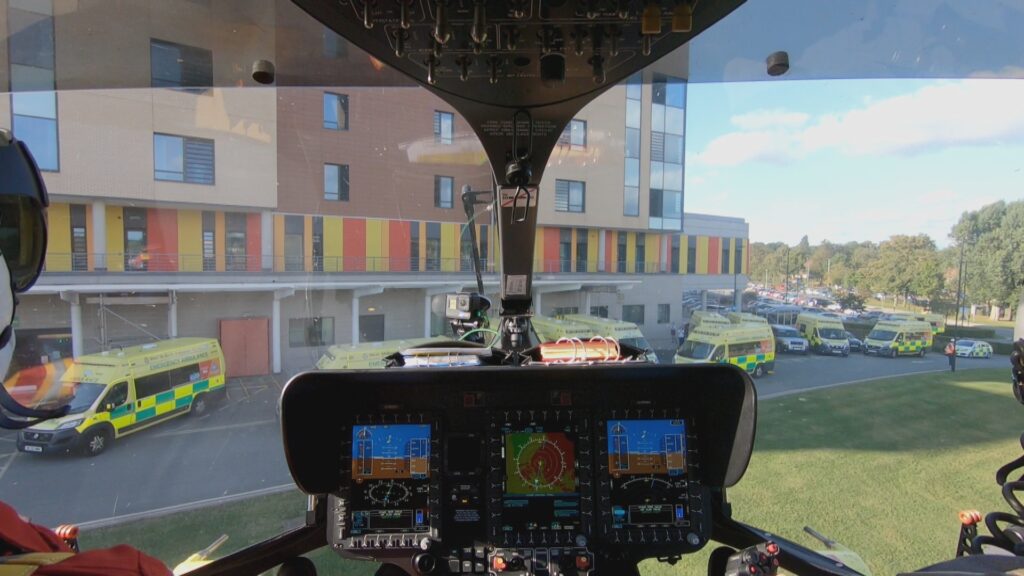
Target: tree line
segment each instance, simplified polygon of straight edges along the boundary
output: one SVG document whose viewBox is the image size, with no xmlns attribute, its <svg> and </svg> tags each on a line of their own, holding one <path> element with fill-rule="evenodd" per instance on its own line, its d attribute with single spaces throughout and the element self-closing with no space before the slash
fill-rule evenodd
<svg viewBox="0 0 1024 576">
<path fill-rule="evenodd" d="M 953 309 L 959 284 L 963 279 L 965 303 L 1016 308 L 1024 282 L 1024 200 L 1006 203 L 1001 201 L 971 212 L 964 212 L 949 233 L 950 245 L 940 250 L 928 235 L 895 235 L 882 242 L 859 242 L 835 243 L 825 240 L 813 246 L 805 235 L 795 247 L 779 242 L 753 242 L 750 249 L 750 276 L 752 282 L 784 287 L 788 276 L 790 289 L 806 286 L 826 286 L 865 296 L 881 293 L 906 303 L 928 303 L 934 310 Z M 961 254 L 964 267 L 960 275 Z"/>
</svg>

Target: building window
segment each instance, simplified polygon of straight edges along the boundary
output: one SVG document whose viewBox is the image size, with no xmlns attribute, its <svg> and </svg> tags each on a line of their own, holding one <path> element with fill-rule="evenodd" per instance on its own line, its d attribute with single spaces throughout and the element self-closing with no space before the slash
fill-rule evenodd
<svg viewBox="0 0 1024 576">
<path fill-rule="evenodd" d="M 429 271 L 439 271 L 441 258 L 441 227 L 439 222 L 427 222 L 427 229 L 426 252 L 426 269 Z"/>
<path fill-rule="evenodd" d="M 561 229 L 560 232 L 559 255 L 559 260 L 558 269 L 562 272 L 571 272 L 572 258 L 571 252 L 572 248 L 572 229 Z"/>
<path fill-rule="evenodd" d="M 587 145 L 587 122 L 583 120 L 572 119 L 566 126 L 559 138 L 558 145 L 568 145 L 574 148 L 585 148 Z"/>
<path fill-rule="evenodd" d="M 608 318 L 608 305 L 602 305 L 600 306 L 590 306 L 590 315 L 595 317 Z"/>
<path fill-rule="evenodd" d="M 11 32 L 7 40 L 9 52 L 12 124 L 13 134 L 26 143 L 40 169 L 46 171 L 59 171 L 59 145 L 55 80 L 54 31 L 51 1 L 43 0 L 31 3 L 11 2 L 7 10 L 8 28 Z"/>
<path fill-rule="evenodd" d="M 433 127 L 435 142 L 446 144 L 451 144 L 453 140 L 454 124 L 454 117 L 452 113 L 448 112 L 435 111 L 434 116 Z"/>
<path fill-rule="evenodd" d="M 628 322 L 641 326 L 645 323 L 644 316 L 645 318 L 645 306 L 641 304 L 627 305 L 622 305 L 622 320 Z"/>
<path fill-rule="evenodd" d="M 655 73 L 652 83 L 650 183 L 652 201 L 650 206 L 649 227 L 653 229 L 682 230 L 683 161 L 684 151 L 685 102 L 686 84 L 684 80 Z M 658 202 L 654 198 L 654 190 L 658 190 Z"/>
<path fill-rule="evenodd" d="M 349 179 L 349 165 L 329 164 L 324 164 L 324 199 L 331 201 L 349 201 L 350 180 Z"/>
<path fill-rule="evenodd" d="M 627 255 L 626 256 L 627 249 L 627 237 L 625 232 L 619 232 L 617 236 L 617 271 L 620 273 L 626 273 Z"/>
<path fill-rule="evenodd" d="M 461 227 L 460 256 L 460 271 L 467 272 L 473 271 L 473 260 L 472 256 L 473 246 L 472 238 L 470 234 L 470 230 L 468 225 L 464 224 Z"/>
<path fill-rule="evenodd" d="M 689 235 L 687 243 L 687 273 L 692 274 L 696 273 L 697 247 L 697 237 L 693 235 Z"/>
<path fill-rule="evenodd" d="M 449 209 L 453 208 L 453 190 L 454 186 L 452 178 L 447 176 L 435 176 L 434 181 L 434 203 L 435 207 Z"/>
<path fill-rule="evenodd" d="M 721 274 L 730 274 L 730 238 L 721 238 L 721 251 L 722 255 L 721 260 Z"/>
<path fill-rule="evenodd" d="M 285 241 L 284 245 L 285 253 L 285 271 L 304 271 L 304 217 L 299 215 L 285 215 Z"/>
<path fill-rule="evenodd" d="M 670 304 L 658 304 L 657 315 L 657 323 L 662 324 L 666 324 L 671 322 Z"/>
<path fill-rule="evenodd" d="M 226 270 L 231 271 L 247 271 L 247 213 L 225 213 L 226 241 Z"/>
<path fill-rule="evenodd" d="M 213 67 L 212 52 L 205 49 L 159 40 L 151 39 L 151 86 L 161 88 L 208 88 L 213 86 Z"/>
<path fill-rule="evenodd" d="M 289 347 L 302 347 L 328 346 L 335 344 L 334 317 L 312 317 L 310 318 L 294 318 L 289 320 Z"/>
<path fill-rule="evenodd" d="M 586 183 L 581 181 L 565 180 L 556 180 L 555 201 L 555 207 L 556 211 L 581 213 L 585 212 L 585 205 Z"/>
<path fill-rule="evenodd" d="M 736 238 L 733 240 L 734 246 L 735 259 L 733 264 L 734 272 L 737 273 L 743 273 L 743 238 Z"/>
<path fill-rule="evenodd" d="M 202 267 L 204 271 L 216 271 L 215 241 L 215 226 L 216 216 L 214 212 L 204 211 L 202 215 Z"/>
<path fill-rule="evenodd" d="M 680 248 L 680 241 L 681 239 L 679 235 L 673 235 L 671 239 L 670 264 L 670 271 L 673 273 L 679 273 L 680 269 L 680 259 L 681 255 Z"/>
<path fill-rule="evenodd" d="M 645 233 L 636 233 L 635 252 L 635 273 L 642 273 L 646 272 L 646 266 Z"/>
<path fill-rule="evenodd" d="M 214 140 L 155 133 L 154 138 L 154 180 L 182 182 L 196 184 L 213 185 L 215 181 Z"/>
<path fill-rule="evenodd" d="M 488 249 L 489 242 L 488 229 L 487 225 L 480 225 L 479 244 L 480 270 L 485 271 L 488 269 L 487 264 L 489 254 Z"/>
<path fill-rule="evenodd" d="M 325 92 L 323 96 L 323 127 L 327 129 L 345 131 L 349 129 L 349 121 L 348 117 L 349 105 L 348 95 Z"/>
<path fill-rule="evenodd" d="M 585 229 L 576 229 L 576 259 L 575 268 L 576 272 L 587 272 L 588 250 L 588 231 Z"/>
<path fill-rule="evenodd" d="M 414 221 L 410 223 L 410 270 L 415 272 L 420 270 L 420 260 L 419 256 L 420 240 L 420 227 L 419 222 Z"/>
<path fill-rule="evenodd" d="M 71 269 L 74 271 L 84 271 L 88 269 L 88 256 L 86 222 L 86 206 L 73 203 L 70 207 L 71 256 Z"/>
<path fill-rule="evenodd" d="M 144 271 L 148 269 L 148 263 L 152 255 L 148 253 L 147 230 L 147 209 L 126 207 L 123 211 L 124 233 L 124 247 L 125 270 L 134 271 Z"/>
<path fill-rule="evenodd" d="M 347 55 L 347 41 L 339 35 L 324 26 L 322 34 L 322 52 L 324 57 L 329 58 L 339 58 Z"/>
<path fill-rule="evenodd" d="M 630 217 L 639 217 L 639 183 L 641 144 L 641 107 L 642 75 L 638 72 L 629 78 L 626 83 L 626 123 L 624 149 L 625 163 L 625 172 L 623 214 Z"/>
<path fill-rule="evenodd" d="M 314 272 L 322 272 L 324 269 L 324 253 L 323 230 L 323 216 L 312 216 L 312 234 L 311 238 L 312 244 L 312 256 L 313 260 L 312 265 Z"/>
</svg>

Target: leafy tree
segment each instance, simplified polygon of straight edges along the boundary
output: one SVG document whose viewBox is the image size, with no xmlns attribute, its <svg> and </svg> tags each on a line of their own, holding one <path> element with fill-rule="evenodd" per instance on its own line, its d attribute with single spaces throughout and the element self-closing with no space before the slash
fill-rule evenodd
<svg viewBox="0 0 1024 576">
<path fill-rule="evenodd" d="M 906 300 L 911 294 L 931 298 L 939 294 L 943 285 L 941 268 L 935 244 L 927 235 L 906 236 L 897 234 L 879 245 L 877 258 L 870 262 L 866 268 L 866 280 L 873 290 L 901 296 Z"/>
<path fill-rule="evenodd" d="M 955 252 L 958 265 L 960 246 L 964 247 L 966 290 L 972 301 L 1004 306 L 1015 307 L 1019 301 L 1021 283 L 1024 278 L 1024 200 L 1007 203 L 1001 201 L 985 206 L 976 212 L 965 212 L 950 234 L 957 246 L 950 252 Z"/>
</svg>

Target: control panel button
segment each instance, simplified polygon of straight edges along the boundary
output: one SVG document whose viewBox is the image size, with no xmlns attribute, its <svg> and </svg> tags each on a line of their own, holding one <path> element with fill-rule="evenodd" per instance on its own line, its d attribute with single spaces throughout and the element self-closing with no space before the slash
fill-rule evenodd
<svg viewBox="0 0 1024 576">
<path fill-rule="evenodd" d="M 575 564 L 577 569 L 581 571 L 585 571 L 590 569 L 591 565 L 591 560 L 586 554 L 576 555 Z"/>
<path fill-rule="evenodd" d="M 481 562 L 475 562 L 474 565 L 474 572 L 477 573 L 481 573 L 485 572 L 486 568 L 485 564 Z"/>
<path fill-rule="evenodd" d="M 506 559 L 502 556 L 493 556 L 491 566 L 495 572 L 501 572 L 506 570 L 507 566 Z"/>
<path fill-rule="evenodd" d="M 449 568 L 449 572 L 454 574 L 458 574 L 461 568 L 461 564 L 459 560 L 455 558 L 450 558 L 448 561 Z"/>
<path fill-rule="evenodd" d="M 468 560 L 464 560 L 461 564 L 462 572 L 465 573 L 472 573 L 473 569 L 473 565 L 472 561 Z"/>
</svg>

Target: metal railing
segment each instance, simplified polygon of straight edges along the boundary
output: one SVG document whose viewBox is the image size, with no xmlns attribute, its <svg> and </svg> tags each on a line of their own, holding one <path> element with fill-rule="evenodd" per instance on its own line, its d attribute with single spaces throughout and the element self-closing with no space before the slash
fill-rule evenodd
<svg viewBox="0 0 1024 576">
<path fill-rule="evenodd" d="M 172 253 L 105 253 L 101 254 L 67 253 L 49 253 L 44 268 L 49 272 L 89 272 L 102 271 L 132 273 L 155 272 L 226 272 L 249 273 L 286 272 L 303 273 L 383 273 L 388 272 L 473 273 L 472 260 L 468 258 L 414 257 L 333 256 L 277 255 L 272 256 L 231 254 L 218 256 Z M 630 265 L 625 262 L 613 261 L 609 269 L 602 269 L 597 261 L 549 259 L 534 259 L 534 271 L 540 273 L 596 273 L 663 274 L 672 273 L 670 267 L 659 262 L 636 262 Z M 480 262 L 483 273 L 495 273 L 499 263 L 484 257 Z"/>
</svg>

